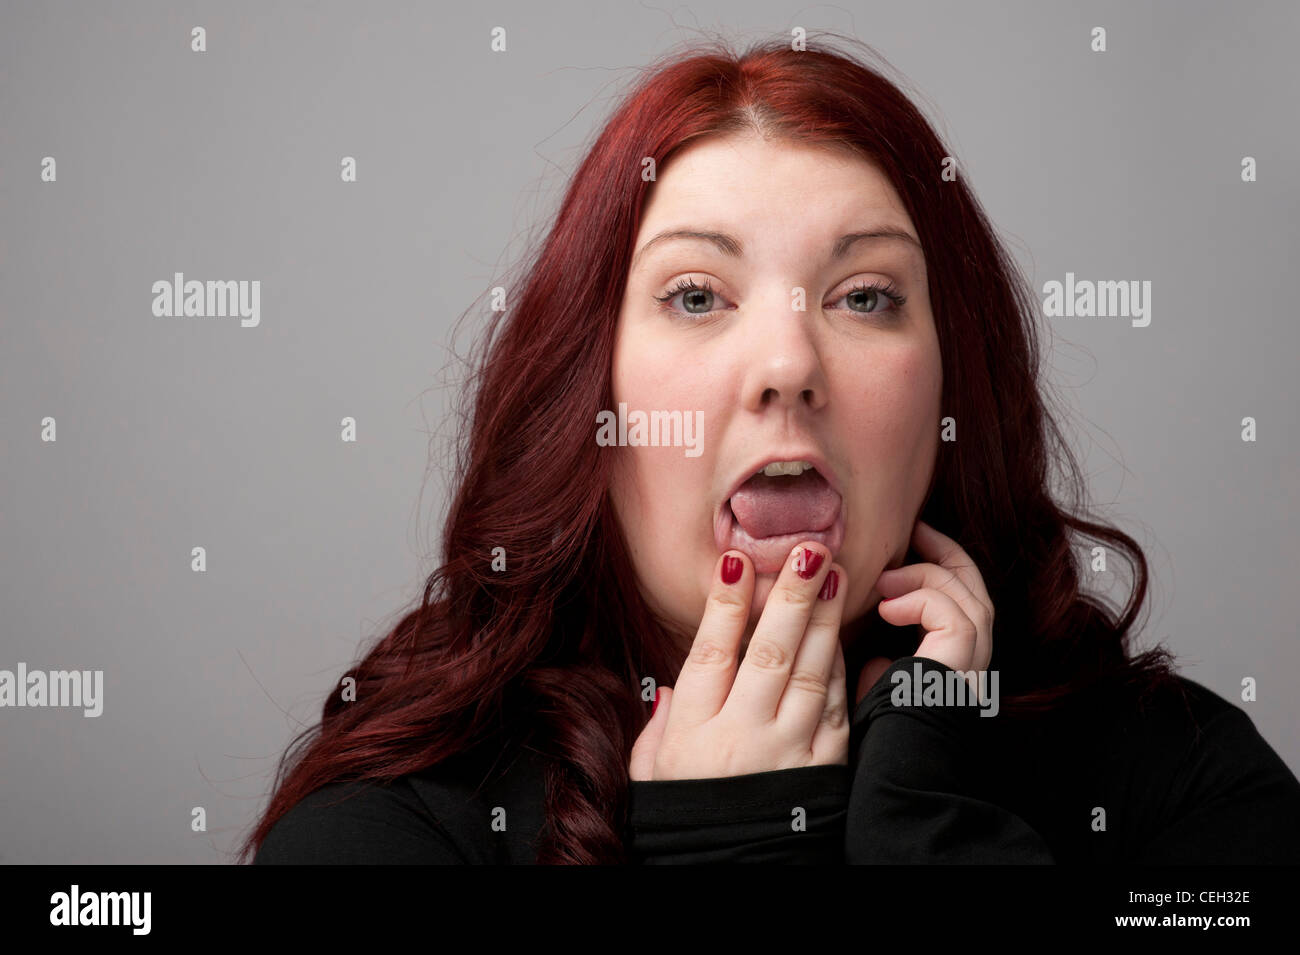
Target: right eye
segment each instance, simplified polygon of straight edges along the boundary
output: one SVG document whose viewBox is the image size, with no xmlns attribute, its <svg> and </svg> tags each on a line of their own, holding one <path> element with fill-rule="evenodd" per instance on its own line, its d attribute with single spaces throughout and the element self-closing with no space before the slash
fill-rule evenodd
<svg viewBox="0 0 1300 955">
<path fill-rule="evenodd" d="M 720 298 L 707 278 L 701 283 L 696 282 L 693 278 L 685 277 L 663 295 L 654 297 L 663 310 L 676 315 L 699 316 L 707 315 L 714 310 L 714 300 Z M 680 311 L 672 306 L 672 301 L 678 297 L 682 296 L 682 304 L 686 311 Z"/>
</svg>

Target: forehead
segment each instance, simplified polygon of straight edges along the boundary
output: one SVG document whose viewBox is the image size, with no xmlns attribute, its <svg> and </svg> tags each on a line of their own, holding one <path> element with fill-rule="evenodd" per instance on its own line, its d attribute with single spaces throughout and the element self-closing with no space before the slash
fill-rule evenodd
<svg viewBox="0 0 1300 955">
<path fill-rule="evenodd" d="M 835 207 L 846 201 L 869 201 L 874 205 L 903 211 L 893 186 L 868 158 L 844 148 L 805 145 L 785 140 L 767 140 L 751 134 L 736 134 L 723 137 L 710 137 L 685 148 L 658 171 L 646 211 L 646 219 L 657 210 L 687 202 L 694 204 L 743 197 L 750 206 L 776 206 L 793 201 L 797 205 L 784 207 L 793 214 Z"/>
<path fill-rule="evenodd" d="M 664 165 L 652 186 L 638 231 L 636 264 L 685 245 L 664 234 L 698 230 L 722 234 L 736 241 L 715 243 L 725 255 L 746 256 L 771 247 L 812 255 L 835 254 L 847 233 L 893 232 L 911 239 L 888 243 L 923 258 L 914 228 L 888 178 L 870 160 L 849 150 L 764 139 L 748 134 L 714 137 L 690 145 Z"/>
</svg>

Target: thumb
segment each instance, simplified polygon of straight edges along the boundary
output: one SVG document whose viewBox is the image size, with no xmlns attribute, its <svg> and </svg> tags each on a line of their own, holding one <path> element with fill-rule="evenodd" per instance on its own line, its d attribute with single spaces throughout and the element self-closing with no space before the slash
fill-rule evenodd
<svg viewBox="0 0 1300 955">
<path fill-rule="evenodd" d="M 860 703 L 874 684 L 878 681 L 881 675 L 891 666 L 894 661 L 887 657 L 880 656 L 869 659 L 863 667 L 859 675 L 855 698 L 856 702 Z"/>
<path fill-rule="evenodd" d="M 672 691 L 670 687 L 659 687 L 657 693 L 657 704 L 651 718 L 633 745 L 629 763 L 629 776 L 631 780 L 647 781 L 652 779 L 656 755 L 666 726 Z"/>
</svg>

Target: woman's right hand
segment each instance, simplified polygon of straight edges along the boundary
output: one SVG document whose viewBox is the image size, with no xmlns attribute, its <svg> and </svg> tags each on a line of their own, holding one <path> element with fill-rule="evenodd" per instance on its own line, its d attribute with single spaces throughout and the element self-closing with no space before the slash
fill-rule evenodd
<svg viewBox="0 0 1300 955">
<path fill-rule="evenodd" d="M 631 780 L 693 779 L 723 777 L 824 764 L 848 764 L 849 721 L 845 665 L 839 632 L 847 582 L 843 568 L 830 562 L 829 550 L 817 542 L 804 542 L 793 549 L 774 586 L 742 660 L 737 661 L 749 616 L 755 578 L 752 562 L 739 551 L 729 551 L 720 557 L 701 625 L 674 688 L 660 687 L 656 711 L 632 747 L 629 770 Z M 723 583 L 722 570 L 729 559 L 741 561 L 742 576 L 735 583 Z M 836 581 L 824 587 L 833 572 Z"/>
</svg>

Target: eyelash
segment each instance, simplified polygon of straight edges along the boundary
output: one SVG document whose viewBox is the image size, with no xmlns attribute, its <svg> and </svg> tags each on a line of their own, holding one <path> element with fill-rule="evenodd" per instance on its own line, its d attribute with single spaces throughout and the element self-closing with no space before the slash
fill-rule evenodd
<svg viewBox="0 0 1300 955">
<path fill-rule="evenodd" d="M 714 292 L 711 282 L 706 278 L 702 285 L 689 278 L 683 278 L 671 289 L 661 296 L 653 296 L 662 310 L 679 317 L 685 317 L 690 320 L 705 318 L 717 309 L 704 313 L 692 313 L 678 312 L 670 306 L 671 301 L 678 295 L 688 291 L 699 290 Z M 901 294 L 893 281 L 878 281 L 868 284 L 859 284 L 845 292 L 841 299 L 854 292 L 868 292 L 873 291 L 883 296 L 893 304 L 894 308 L 881 312 L 855 313 L 865 315 L 886 315 L 891 312 L 897 312 L 907 301 L 907 297 Z"/>
</svg>

